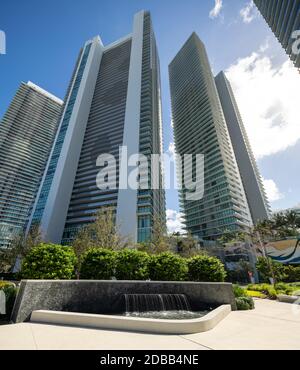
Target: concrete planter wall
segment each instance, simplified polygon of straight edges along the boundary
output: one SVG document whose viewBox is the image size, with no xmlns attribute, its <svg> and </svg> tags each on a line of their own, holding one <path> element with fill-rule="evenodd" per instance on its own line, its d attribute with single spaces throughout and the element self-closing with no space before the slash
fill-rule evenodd
<svg viewBox="0 0 300 370">
<path fill-rule="evenodd" d="M 209 305 L 214 307 L 225 304 L 230 304 L 233 311 L 236 310 L 235 301 L 231 284 L 225 283 L 172 282 L 118 281 L 93 281 L 81 280 L 77 281 L 55 280 L 23 280 L 21 284 L 17 297 L 11 318 L 13 322 L 21 322 L 29 320 L 31 313 L 36 310 L 44 310 L 99 314 L 122 313 L 125 309 L 124 294 L 185 294 L 189 300 L 192 310 L 200 310 Z"/>
</svg>

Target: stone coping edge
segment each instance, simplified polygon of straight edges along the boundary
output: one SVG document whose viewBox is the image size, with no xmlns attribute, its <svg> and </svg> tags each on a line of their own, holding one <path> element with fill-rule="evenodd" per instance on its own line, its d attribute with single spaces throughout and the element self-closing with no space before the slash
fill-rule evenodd
<svg viewBox="0 0 300 370">
<path fill-rule="evenodd" d="M 109 315 L 103 315 L 79 313 L 56 311 L 38 310 L 32 312 L 30 320 L 31 323 L 71 326 L 86 328 L 110 330 L 162 334 L 176 335 L 193 334 L 211 330 L 231 312 L 231 305 L 222 305 L 217 308 L 206 315 L 198 319 L 184 320 L 171 320 L 155 319 L 128 317 Z"/>
</svg>

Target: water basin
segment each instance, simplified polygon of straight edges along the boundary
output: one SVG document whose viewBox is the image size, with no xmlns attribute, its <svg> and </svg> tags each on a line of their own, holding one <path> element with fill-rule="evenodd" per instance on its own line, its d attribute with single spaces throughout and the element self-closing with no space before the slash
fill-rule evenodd
<svg viewBox="0 0 300 370">
<path fill-rule="evenodd" d="M 169 311 L 159 311 L 137 312 L 128 312 L 120 315 L 122 316 L 140 318 L 160 319 L 169 320 L 186 320 L 197 319 L 203 317 L 208 314 L 211 310 L 202 311 L 198 311 L 192 312 L 194 311 L 176 310 L 173 310 Z"/>
</svg>

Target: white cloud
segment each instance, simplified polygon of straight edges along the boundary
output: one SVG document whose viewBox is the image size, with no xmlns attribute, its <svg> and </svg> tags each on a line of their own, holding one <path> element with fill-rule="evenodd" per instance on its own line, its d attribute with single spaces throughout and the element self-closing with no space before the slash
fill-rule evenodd
<svg viewBox="0 0 300 370">
<path fill-rule="evenodd" d="M 244 123 L 250 139 L 255 156 L 260 158 L 274 154 L 285 150 L 289 147 L 295 145 L 300 138 L 300 126 L 299 122 L 300 114 L 299 94 L 300 80 L 299 74 L 297 70 L 289 60 L 277 66 L 275 66 L 270 56 L 268 56 L 268 47 L 262 46 L 258 52 L 254 52 L 247 57 L 238 60 L 227 69 L 226 74 L 232 85 Z"/>
<path fill-rule="evenodd" d="M 183 225 L 182 220 L 183 214 L 178 212 L 177 211 L 168 209 L 166 212 L 167 218 L 167 224 L 168 232 L 171 233 L 180 232 L 180 233 L 184 231 L 183 229 Z"/>
<path fill-rule="evenodd" d="M 210 11 L 209 16 L 212 19 L 217 18 L 219 16 L 223 6 L 223 0 L 215 0 L 215 4 L 214 8 Z"/>
<path fill-rule="evenodd" d="M 257 16 L 257 13 L 253 0 L 252 0 L 248 2 L 245 7 L 240 10 L 240 16 L 241 16 L 244 23 L 248 24 L 252 22 Z"/>
<path fill-rule="evenodd" d="M 270 179 L 263 179 L 263 182 L 266 193 L 269 201 L 271 202 L 275 202 L 284 198 L 285 197 L 284 194 L 281 193 L 277 185 L 274 180 Z"/>
</svg>

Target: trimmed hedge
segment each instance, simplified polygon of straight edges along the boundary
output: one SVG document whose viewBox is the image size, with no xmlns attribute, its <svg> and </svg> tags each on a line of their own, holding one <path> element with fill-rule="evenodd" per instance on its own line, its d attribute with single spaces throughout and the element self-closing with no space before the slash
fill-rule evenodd
<svg viewBox="0 0 300 370">
<path fill-rule="evenodd" d="M 186 280 L 188 273 L 188 269 L 186 260 L 178 255 L 169 252 L 165 252 L 157 255 L 152 255 L 150 261 L 149 265 L 150 279 L 154 281 L 182 281 Z"/>
<path fill-rule="evenodd" d="M 226 276 L 226 272 L 223 264 L 218 258 L 205 255 L 199 255 L 189 259 L 187 263 L 188 265 L 188 276 L 189 280 L 193 281 L 206 282 L 224 282 Z"/>
<path fill-rule="evenodd" d="M 103 280 L 109 280 L 113 277 L 115 272 L 116 258 L 116 252 L 112 251 L 112 250 L 96 248 L 92 248 L 87 251 L 83 256 L 80 272 L 80 279 Z"/>
<path fill-rule="evenodd" d="M 118 252 L 116 258 L 116 272 L 115 277 L 119 280 L 145 280 L 149 279 L 149 268 L 150 256 L 145 252 L 140 251 L 132 249 L 125 249 Z"/>
<path fill-rule="evenodd" d="M 33 248 L 23 260 L 20 274 L 23 279 L 52 279 L 56 280 L 61 279 L 72 279 L 75 275 L 75 267 L 77 259 L 73 250 L 74 249 L 70 247 L 52 244 L 45 244 L 43 243 Z"/>
<path fill-rule="evenodd" d="M 184 281 L 186 280 L 203 282 L 223 282 L 225 278 L 226 274 L 223 264 L 217 258 L 204 255 L 199 255 L 188 259 L 184 258 L 177 254 L 166 252 L 155 255 L 149 255 L 148 253 L 134 249 L 125 249 L 118 251 L 114 251 L 110 249 L 91 248 L 81 256 L 81 264 L 79 274 L 81 279 L 108 280 L 115 278 L 119 280 L 146 280 L 150 279 L 154 281 Z M 20 276 L 24 279 L 72 279 L 76 277 L 77 259 L 72 247 L 42 243 L 30 251 L 23 261 Z"/>
</svg>

